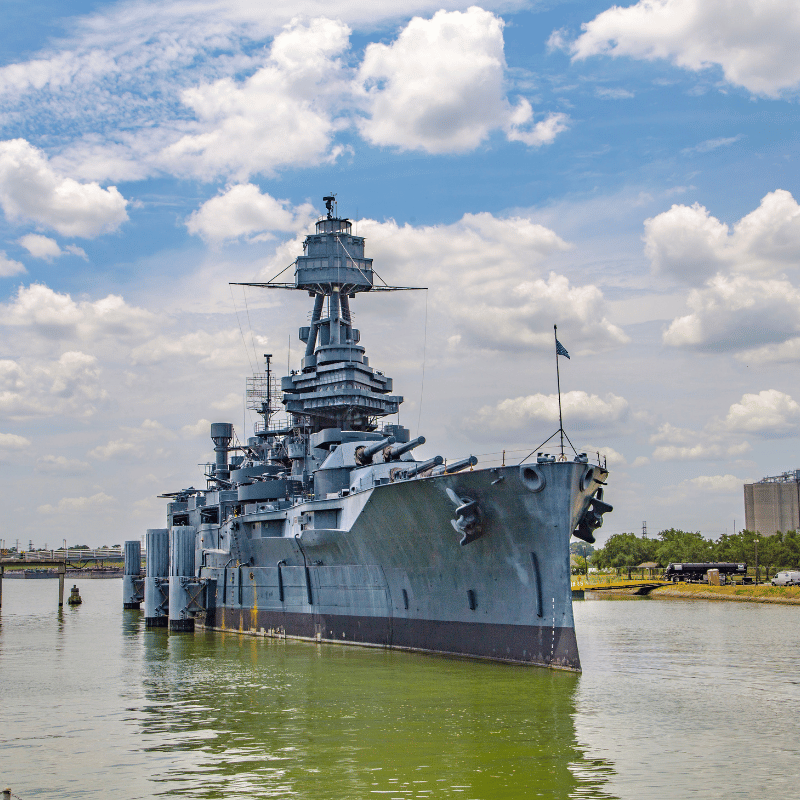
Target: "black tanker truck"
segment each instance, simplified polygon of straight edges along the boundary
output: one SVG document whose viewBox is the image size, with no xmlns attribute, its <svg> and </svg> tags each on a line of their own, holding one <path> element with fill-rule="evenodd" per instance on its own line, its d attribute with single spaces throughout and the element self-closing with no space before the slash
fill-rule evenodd
<svg viewBox="0 0 800 800">
<path fill-rule="evenodd" d="M 707 571 L 714 569 L 719 571 L 720 576 L 739 576 L 743 578 L 747 575 L 747 564 L 741 562 L 737 563 L 729 562 L 706 562 L 702 563 L 670 563 L 664 573 L 664 580 L 672 581 L 699 582 L 707 580 Z"/>
</svg>

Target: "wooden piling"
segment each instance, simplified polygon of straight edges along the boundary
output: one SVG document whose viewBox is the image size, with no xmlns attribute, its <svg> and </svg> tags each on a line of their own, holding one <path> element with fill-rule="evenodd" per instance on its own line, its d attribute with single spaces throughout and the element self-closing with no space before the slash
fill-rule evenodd
<svg viewBox="0 0 800 800">
<path fill-rule="evenodd" d="M 4 567 L 1 563 L 0 566 L 0 609 L 2 606 L 2 586 L 4 571 Z"/>
<path fill-rule="evenodd" d="M 59 600 L 58 604 L 59 608 L 62 608 L 64 604 L 64 588 L 65 584 L 66 562 L 64 562 L 58 565 L 59 585 Z"/>
</svg>

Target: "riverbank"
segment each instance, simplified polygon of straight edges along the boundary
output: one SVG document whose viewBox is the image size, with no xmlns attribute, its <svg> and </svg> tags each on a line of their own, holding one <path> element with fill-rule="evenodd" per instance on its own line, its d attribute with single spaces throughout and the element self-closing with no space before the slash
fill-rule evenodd
<svg viewBox="0 0 800 800">
<path fill-rule="evenodd" d="M 796 586 L 789 587 L 766 585 L 747 585 L 711 586 L 703 584 L 693 584 L 679 583 L 654 589 L 649 596 L 653 597 L 703 599 L 712 600 L 723 600 L 800 605 L 800 587 Z"/>
</svg>

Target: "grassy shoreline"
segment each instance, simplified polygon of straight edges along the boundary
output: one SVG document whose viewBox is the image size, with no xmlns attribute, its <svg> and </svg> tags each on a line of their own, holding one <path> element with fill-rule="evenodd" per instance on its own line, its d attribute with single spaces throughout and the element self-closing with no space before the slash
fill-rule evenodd
<svg viewBox="0 0 800 800">
<path fill-rule="evenodd" d="M 651 597 L 703 599 L 786 604 L 795 604 L 800 605 L 800 586 L 789 587 L 766 585 L 748 585 L 714 586 L 680 583 L 668 586 L 660 587 L 651 592 Z"/>
</svg>

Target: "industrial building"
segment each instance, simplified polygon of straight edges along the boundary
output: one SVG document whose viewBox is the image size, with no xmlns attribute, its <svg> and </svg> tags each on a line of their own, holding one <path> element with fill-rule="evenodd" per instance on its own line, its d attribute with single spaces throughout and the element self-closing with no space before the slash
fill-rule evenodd
<svg viewBox="0 0 800 800">
<path fill-rule="evenodd" d="M 773 535 L 777 532 L 783 533 L 790 530 L 800 530 L 800 470 L 793 470 L 777 476 L 763 478 L 756 483 L 744 485 L 745 510 L 746 529 L 752 531 L 756 531 L 766 536 Z"/>
</svg>

